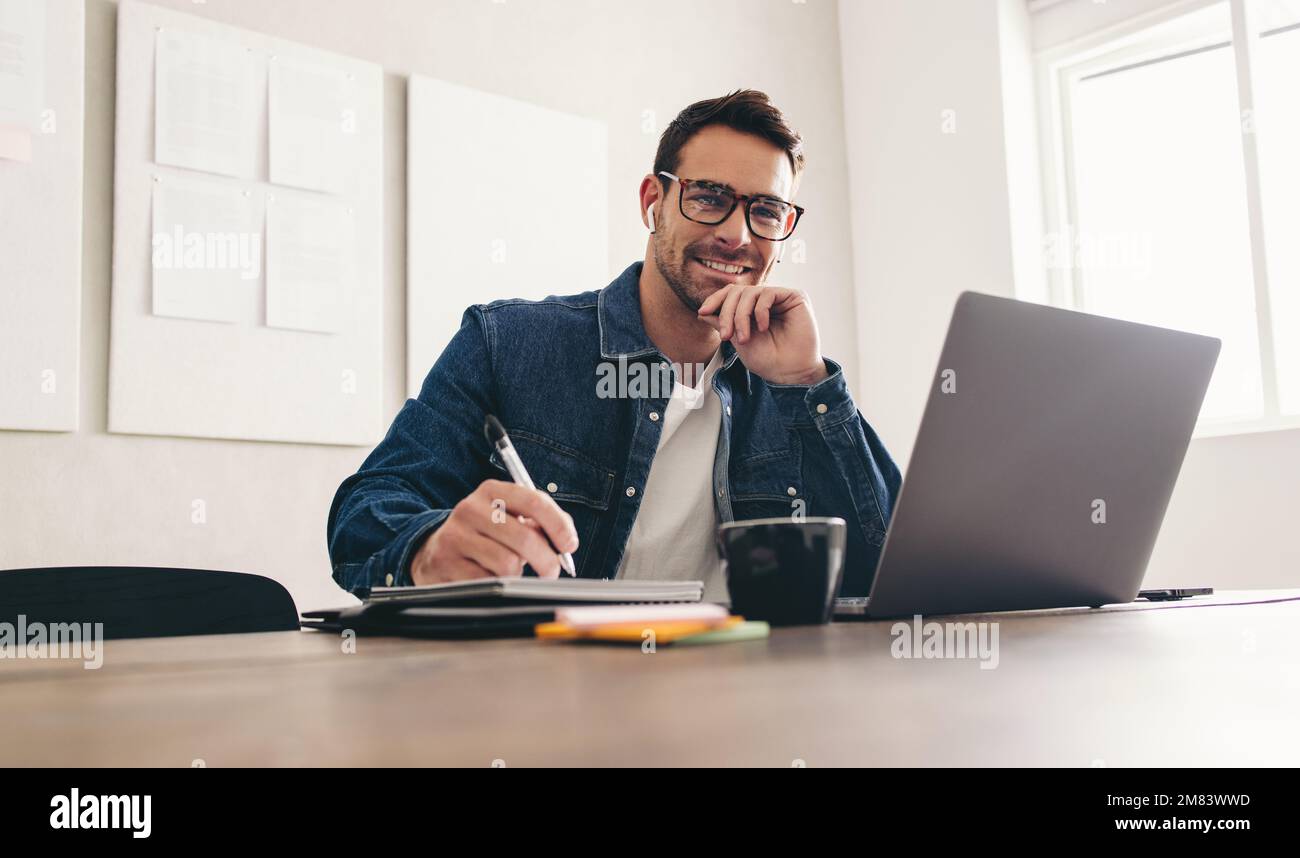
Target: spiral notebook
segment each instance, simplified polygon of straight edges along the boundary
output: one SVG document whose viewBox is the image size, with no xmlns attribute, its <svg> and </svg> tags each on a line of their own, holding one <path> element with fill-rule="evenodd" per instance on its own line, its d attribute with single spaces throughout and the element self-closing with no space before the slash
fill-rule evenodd
<svg viewBox="0 0 1300 858">
<path fill-rule="evenodd" d="M 532 637 L 536 625 L 554 622 L 557 608 L 566 605 L 600 605 L 646 603 L 699 603 L 703 594 L 703 581 L 632 581 L 593 579 L 490 578 L 416 587 L 383 587 L 357 593 L 365 604 L 351 608 L 303 612 L 301 627 L 333 632 L 349 629 L 359 634 L 391 635 L 438 638 Z"/>
<path fill-rule="evenodd" d="M 436 605 L 444 606 L 483 607 L 512 604 L 551 604 L 685 602 L 700 602 L 705 585 L 699 580 L 677 581 L 643 581 L 639 580 L 519 577 L 515 578 L 485 578 L 423 586 L 397 587 L 378 587 L 357 594 L 369 604 Z"/>
</svg>

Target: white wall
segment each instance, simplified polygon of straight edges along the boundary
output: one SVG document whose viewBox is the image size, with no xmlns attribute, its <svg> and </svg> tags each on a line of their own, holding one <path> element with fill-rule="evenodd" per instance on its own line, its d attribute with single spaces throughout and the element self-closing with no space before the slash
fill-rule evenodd
<svg viewBox="0 0 1300 858">
<path fill-rule="evenodd" d="M 610 261 L 616 270 L 643 256 L 645 233 L 637 216 L 638 181 L 650 168 L 658 132 L 687 103 L 747 85 L 767 91 L 805 137 L 810 162 L 799 200 L 810 210 L 799 230 L 807 245 L 807 262 L 799 266 L 788 253 L 779 270 L 785 283 L 810 290 L 820 312 L 825 348 L 851 370 L 858 363 L 853 322 L 844 136 L 835 4 L 829 0 L 644 0 L 276 0 L 155 0 L 160 5 L 380 63 L 385 69 L 384 279 L 386 412 L 390 419 L 404 398 L 405 174 L 405 74 L 416 72 L 608 121 L 610 131 Z M 330 580 L 324 532 L 327 509 L 337 484 L 358 466 L 368 449 L 113 435 L 106 433 L 109 288 L 110 284 L 116 4 L 107 0 L 87 0 L 81 429 L 71 434 L 0 432 L 0 568 L 97 563 L 188 566 L 260 572 L 286 583 L 302 610 L 346 601 Z M 722 33 L 715 53 L 699 51 L 685 39 L 692 33 Z M 206 502 L 206 524 L 190 523 L 195 498 Z M 575 293 L 605 284 L 573 283 Z"/>
<path fill-rule="evenodd" d="M 907 461 L 956 295 L 967 289 L 1010 296 L 1015 286 L 997 6 L 993 0 L 857 0 L 840 4 L 845 123 L 850 157 L 849 170 L 862 396 L 860 407 L 901 463 Z"/>
<path fill-rule="evenodd" d="M 1112 0 L 1108 3 L 1095 0 L 1059 0 L 1053 3 L 1045 4 L 1032 15 L 1032 46 L 1036 52 L 1065 44 L 1081 36 L 1134 18 L 1170 5 L 1172 0 Z"/>
<path fill-rule="evenodd" d="M 1034 218 L 1025 159 L 1031 158 L 1033 121 L 1026 122 L 1024 82 L 1027 51 L 1055 46 L 1159 5 L 1149 0 L 1097 4 L 1087 0 L 1065 0 L 1027 21 L 1016 0 L 856 0 L 840 6 L 846 132 L 848 140 L 863 407 L 903 462 L 910 452 L 953 301 L 963 288 L 1014 296 L 1016 279 L 1041 276 L 1025 264 L 1025 231 Z M 1145 580 L 1149 586 L 1279 587 L 1300 585 L 1300 547 L 1290 534 L 1296 509 L 1300 509 L 1300 432 L 1290 431 L 1193 440 Z M 941 134 L 941 110 L 957 109 L 957 134 Z"/>
</svg>

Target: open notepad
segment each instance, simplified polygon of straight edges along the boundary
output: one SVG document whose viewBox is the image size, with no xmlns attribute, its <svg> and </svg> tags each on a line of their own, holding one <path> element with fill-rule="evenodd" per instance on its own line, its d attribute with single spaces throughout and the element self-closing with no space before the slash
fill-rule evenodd
<svg viewBox="0 0 1300 858">
<path fill-rule="evenodd" d="M 510 604 L 636 603 L 659 602 L 699 602 L 702 597 L 704 586 L 702 581 L 639 581 L 635 580 L 562 578 L 561 579 L 521 578 L 489 578 L 422 586 L 372 588 L 365 597 L 367 604 L 394 603 L 406 605 L 487 606 Z"/>
</svg>

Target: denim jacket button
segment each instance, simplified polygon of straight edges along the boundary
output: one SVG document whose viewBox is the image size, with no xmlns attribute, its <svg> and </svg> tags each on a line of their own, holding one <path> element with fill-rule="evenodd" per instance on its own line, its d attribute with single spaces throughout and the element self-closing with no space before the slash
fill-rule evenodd
<svg viewBox="0 0 1300 858">
<path fill-rule="evenodd" d="M 727 405 L 725 409 L 726 414 L 729 418 L 730 417 L 732 412 L 731 410 L 731 406 Z"/>
<path fill-rule="evenodd" d="M 797 490 L 794 486 L 787 487 L 787 494 L 792 497 L 797 496 Z"/>
<path fill-rule="evenodd" d="M 649 418 L 652 422 L 656 422 L 660 419 L 660 415 L 657 411 L 653 411 L 648 414 Z"/>
<path fill-rule="evenodd" d="M 554 482 L 549 482 L 546 487 L 547 491 L 552 494 L 558 491 L 558 485 Z"/>
<path fill-rule="evenodd" d="M 388 573 L 385 578 L 385 586 L 391 587 L 393 585 L 394 577 L 392 573 Z"/>
<path fill-rule="evenodd" d="M 824 403 L 820 403 L 816 406 L 816 410 L 818 414 L 825 414 L 828 410 L 828 406 Z"/>
<path fill-rule="evenodd" d="M 631 497 L 635 496 L 636 492 L 636 488 L 633 486 L 628 486 L 626 489 L 626 496 L 630 498 Z"/>
</svg>

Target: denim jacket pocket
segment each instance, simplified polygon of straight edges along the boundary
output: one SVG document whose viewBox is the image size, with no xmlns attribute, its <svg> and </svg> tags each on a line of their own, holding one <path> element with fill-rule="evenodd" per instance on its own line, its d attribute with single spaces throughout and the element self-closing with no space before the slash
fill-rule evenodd
<svg viewBox="0 0 1300 858">
<path fill-rule="evenodd" d="M 732 468 L 731 479 L 732 500 L 737 518 L 761 517 L 773 514 L 790 514 L 795 500 L 804 497 L 801 475 L 800 449 L 796 446 L 788 449 L 758 453 L 738 459 Z"/>
</svg>

